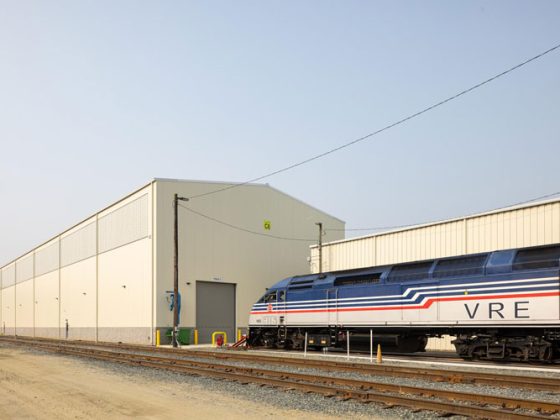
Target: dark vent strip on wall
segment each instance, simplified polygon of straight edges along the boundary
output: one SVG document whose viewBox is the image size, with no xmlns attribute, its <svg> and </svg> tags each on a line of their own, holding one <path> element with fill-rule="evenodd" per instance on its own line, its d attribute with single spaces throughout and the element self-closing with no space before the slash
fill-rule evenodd
<svg viewBox="0 0 560 420">
<path fill-rule="evenodd" d="M 513 263 L 513 270 L 523 270 L 547 268 L 556 268 L 560 267 L 559 260 L 560 262 L 560 246 L 550 246 L 552 247 L 547 247 L 523 250 L 519 251 L 516 256 Z"/>
<path fill-rule="evenodd" d="M 482 275 L 484 271 L 484 266 L 487 260 L 488 254 L 482 254 L 482 255 L 454 258 L 442 260 L 438 262 L 433 274 L 433 278 L 438 278 L 462 276 Z"/>
</svg>

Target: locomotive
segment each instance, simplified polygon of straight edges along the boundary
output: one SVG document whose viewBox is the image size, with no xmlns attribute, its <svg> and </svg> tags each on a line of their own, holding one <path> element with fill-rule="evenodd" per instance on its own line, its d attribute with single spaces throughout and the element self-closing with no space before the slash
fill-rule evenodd
<svg viewBox="0 0 560 420">
<path fill-rule="evenodd" d="M 276 283 L 253 306 L 250 314 L 247 341 L 248 346 L 293 349 L 303 349 L 307 338 L 307 346 L 316 349 L 332 347 L 345 348 L 350 337 L 354 340 L 373 341 L 398 352 L 424 352 L 428 337 L 455 336 L 453 343 L 459 356 L 465 359 L 482 359 L 551 362 L 560 356 L 560 244 L 553 245 L 513 249 L 343 271 L 295 276 Z"/>
</svg>

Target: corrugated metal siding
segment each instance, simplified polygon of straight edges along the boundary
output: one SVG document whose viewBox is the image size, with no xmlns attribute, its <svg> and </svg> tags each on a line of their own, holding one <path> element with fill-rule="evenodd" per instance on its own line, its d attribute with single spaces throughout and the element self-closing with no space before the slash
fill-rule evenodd
<svg viewBox="0 0 560 420">
<path fill-rule="evenodd" d="M 63 238 L 61 241 L 61 263 L 63 267 L 94 256 L 96 252 L 96 222 L 92 222 L 87 225 Z"/>
<path fill-rule="evenodd" d="M 99 252 L 104 252 L 135 241 L 148 236 L 149 220 L 148 195 L 146 194 L 139 198 L 100 218 L 99 219 Z"/>
<path fill-rule="evenodd" d="M 15 284 L 15 265 L 13 264 L 11 265 L 6 267 L 2 269 L 2 288 L 6 288 Z"/>
<path fill-rule="evenodd" d="M 451 343 L 455 336 L 444 335 L 440 338 L 432 337 L 429 338 L 427 343 L 426 350 L 431 351 L 455 351 L 455 346 Z"/>
<path fill-rule="evenodd" d="M 452 256 L 470 253 L 476 253 L 504 249 L 560 243 L 560 202 L 556 201 L 488 214 L 484 214 L 435 224 L 386 233 L 377 234 L 372 236 L 323 245 L 323 271 L 340 270 Z M 311 268 L 312 272 L 318 272 L 318 248 L 312 248 L 311 253 L 312 260 Z"/>
<path fill-rule="evenodd" d="M 34 272 L 34 262 L 33 255 L 29 256 L 16 262 L 16 283 L 20 283 L 33 278 Z"/>
<path fill-rule="evenodd" d="M 58 269 L 59 267 L 59 243 L 58 241 L 40 250 L 36 251 L 35 256 L 35 264 L 36 276 L 42 275 Z"/>
<path fill-rule="evenodd" d="M 534 207 L 515 210 L 498 214 L 478 217 L 467 220 L 467 234 L 468 238 L 467 253 L 474 253 L 495 250 L 548 244 L 560 242 L 560 203 L 550 203 Z"/>
</svg>

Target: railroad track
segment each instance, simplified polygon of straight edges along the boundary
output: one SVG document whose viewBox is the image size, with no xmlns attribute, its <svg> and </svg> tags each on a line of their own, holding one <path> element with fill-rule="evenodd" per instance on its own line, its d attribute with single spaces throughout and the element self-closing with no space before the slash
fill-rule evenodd
<svg viewBox="0 0 560 420">
<path fill-rule="evenodd" d="M 256 362 L 271 365 L 321 369 L 330 372 L 334 371 L 367 374 L 374 376 L 402 377 L 440 382 L 489 385 L 496 387 L 517 388 L 545 391 L 560 392 L 560 379 L 556 378 L 514 375 L 456 370 L 440 369 L 429 367 L 414 367 L 383 365 L 362 363 L 276 356 L 265 355 L 254 352 L 249 353 L 233 351 L 225 351 L 221 352 L 192 349 L 186 350 L 163 347 L 157 347 L 141 345 L 83 341 L 74 341 L 70 343 L 91 347 L 95 347 L 162 354 L 175 354 L 184 357 L 192 357 L 238 361 Z M 68 343 L 68 341 L 51 339 L 34 339 L 18 337 L 16 340 L 28 342 Z"/>
<path fill-rule="evenodd" d="M 137 366 L 141 366 L 188 374 L 236 381 L 242 383 L 252 383 L 321 394 L 326 396 L 347 399 L 354 399 L 364 402 L 375 402 L 390 405 L 398 405 L 407 407 L 468 416 L 497 419 L 509 418 L 513 419 L 548 418 L 539 414 L 521 414 L 510 411 L 517 408 L 529 410 L 539 413 L 560 413 L 560 404 L 540 401 L 525 400 L 459 392 L 388 384 L 376 382 L 273 370 L 269 369 L 241 367 L 234 364 L 215 363 L 181 359 L 175 357 L 150 355 L 127 352 L 123 352 L 125 346 L 115 346 L 111 349 L 102 349 L 89 343 L 75 342 L 71 343 L 48 340 L 11 339 L 3 337 L 2 341 L 23 345 L 31 345 L 47 351 Z M 188 357 L 192 353 L 183 351 L 181 356 Z M 489 404 L 497 407 L 478 406 Z M 138 346 L 131 346 L 138 352 Z M 464 405 L 467 402 L 476 405 Z M 140 350 L 145 350 L 142 345 Z"/>
</svg>

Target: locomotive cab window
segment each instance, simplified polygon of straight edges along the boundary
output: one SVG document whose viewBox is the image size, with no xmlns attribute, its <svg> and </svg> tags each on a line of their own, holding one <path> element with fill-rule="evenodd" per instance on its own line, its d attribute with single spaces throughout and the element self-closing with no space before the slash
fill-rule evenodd
<svg viewBox="0 0 560 420">
<path fill-rule="evenodd" d="M 276 302 L 277 291 L 273 291 L 271 292 L 267 292 L 264 296 L 259 299 L 258 303 L 265 303 Z"/>
<path fill-rule="evenodd" d="M 276 302 L 276 299 L 277 295 L 276 291 L 272 291 L 274 292 L 267 293 L 264 298 L 264 303 L 267 303 Z"/>
</svg>

